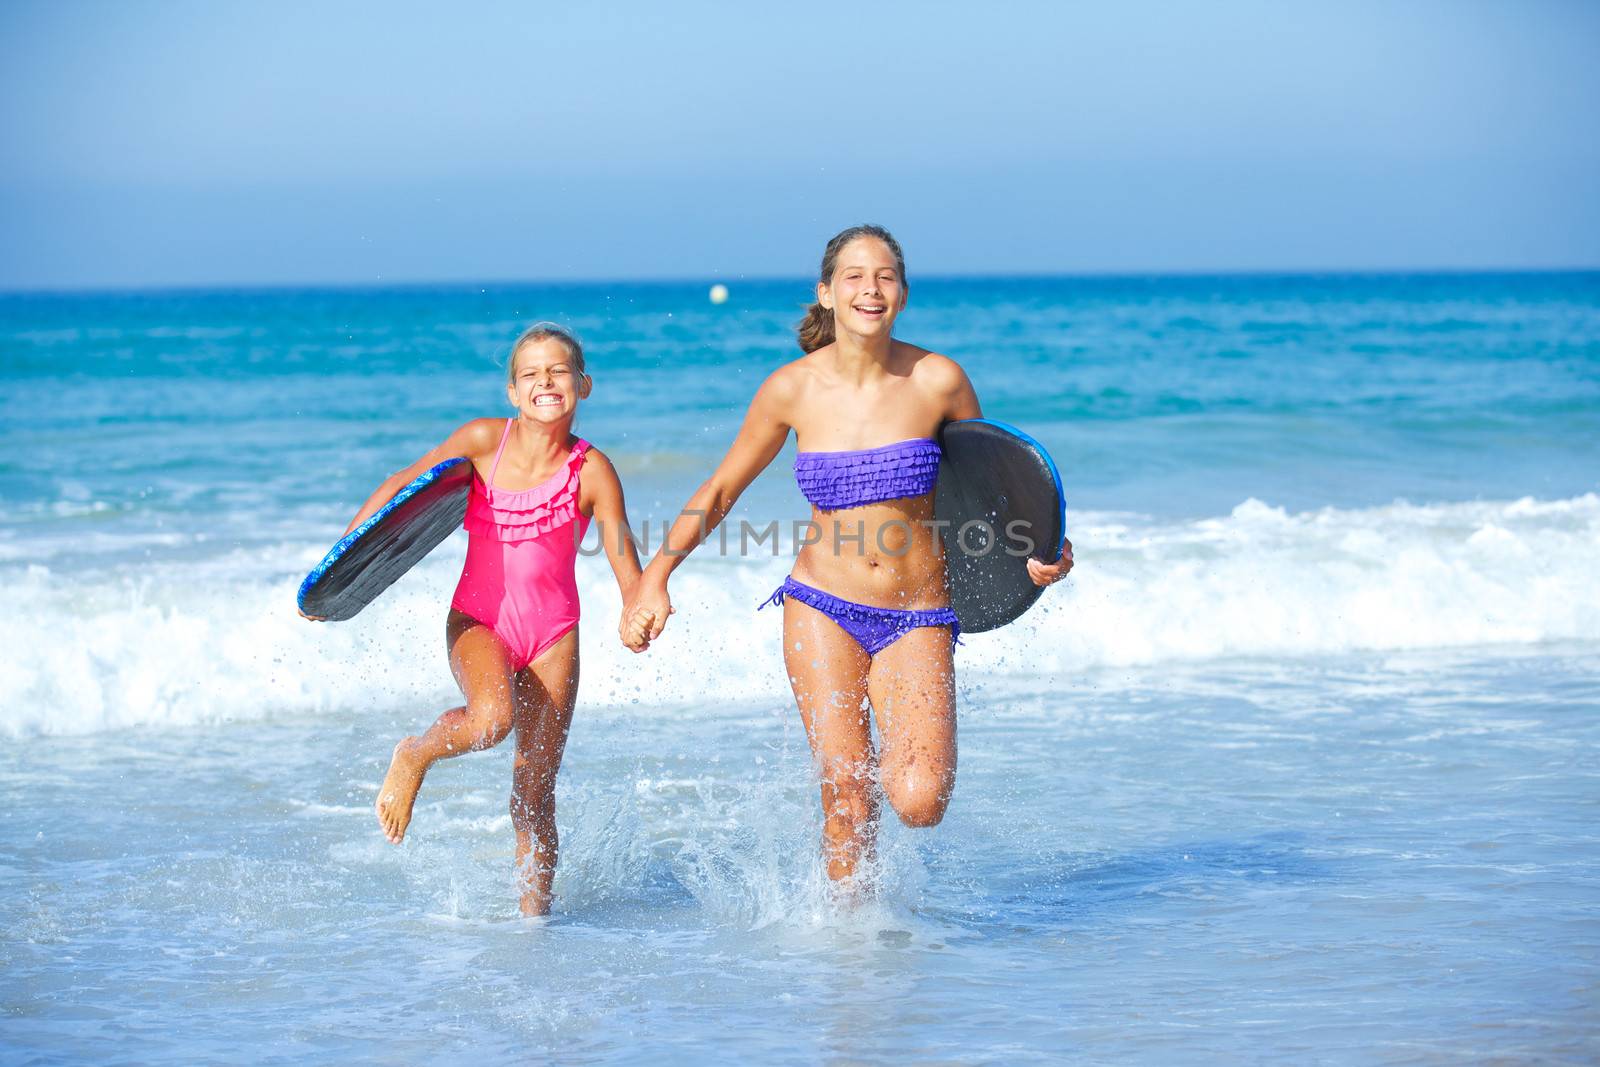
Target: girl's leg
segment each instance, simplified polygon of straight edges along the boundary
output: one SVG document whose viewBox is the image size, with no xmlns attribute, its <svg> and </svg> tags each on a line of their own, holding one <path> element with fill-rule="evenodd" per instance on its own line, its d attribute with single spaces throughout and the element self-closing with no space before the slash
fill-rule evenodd
<svg viewBox="0 0 1600 1067">
<path fill-rule="evenodd" d="M 877 716 L 881 740 L 880 779 L 884 795 L 904 823 L 918 828 L 936 825 L 942 818 L 954 787 L 957 761 L 955 692 L 950 631 L 948 627 L 920 627 L 904 635 L 873 657 L 868 684 L 871 704 Z"/>
<path fill-rule="evenodd" d="M 454 609 L 447 619 L 447 639 L 451 669 L 468 703 L 444 712 L 423 735 L 404 738 L 396 745 L 388 773 L 379 791 L 376 807 L 379 823 L 391 843 L 401 843 L 410 820 L 415 797 L 428 768 L 437 760 L 495 746 L 511 731 L 514 719 L 511 654 L 503 641 L 488 627 Z"/>
<path fill-rule="evenodd" d="M 516 744 L 510 812 L 516 835 L 516 862 L 521 893 L 520 909 L 524 915 L 548 915 L 559 844 L 555 818 L 555 784 L 572 718 L 579 677 L 578 633 L 576 626 L 517 676 L 514 693 Z"/>
<path fill-rule="evenodd" d="M 821 778 L 824 856 L 829 877 L 835 881 L 852 878 L 863 858 L 870 857 L 876 827 L 875 762 L 865 701 L 867 673 L 871 660 L 858 643 L 822 612 L 791 597 L 784 602 L 784 661 Z"/>
</svg>

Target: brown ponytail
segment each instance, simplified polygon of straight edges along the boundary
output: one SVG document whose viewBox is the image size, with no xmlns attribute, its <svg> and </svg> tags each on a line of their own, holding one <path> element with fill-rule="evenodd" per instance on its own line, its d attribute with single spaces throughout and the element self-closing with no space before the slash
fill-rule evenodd
<svg viewBox="0 0 1600 1067">
<path fill-rule="evenodd" d="M 835 325 L 833 312 L 819 303 L 812 303 L 807 310 L 805 317 L 797 326 L 799 345 L 803 352 L 809 353 L 832 343 L 835 339 Z"/>
<path fill-rule="evenodd" d="M 899 243 L 885 228 L 876 225 L 864 224 L 843 230 L 830 239 L 825 249 L 819 274 L 819 281 L 830 285 L 839 255 L 846 246 L 858 238 L 870 237 L 882 241 L 894 255 L 902 285 L 906 284 L 904 256 Z M 835 313 L 819 303 L 812 303 L 807 310 L 805 317 L 797 326 L 798 341 L 802 351 L 809 353 L 832 343 L 835 339 Z"/>
</svg>

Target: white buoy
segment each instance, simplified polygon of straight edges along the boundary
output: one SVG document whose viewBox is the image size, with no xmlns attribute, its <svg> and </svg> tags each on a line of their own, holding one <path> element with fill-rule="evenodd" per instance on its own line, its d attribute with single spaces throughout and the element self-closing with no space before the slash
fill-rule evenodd
<svg viewBox="0 0 1600 1067">
<path fill-rule="evenodd" d="M 725 285 L 718 283 L 710 287 L 709 294 L 709 298 L 710 302 L 716 305 L 720 305 L 726 302 L 729 298 L 729 290 Z"/>
</svg>

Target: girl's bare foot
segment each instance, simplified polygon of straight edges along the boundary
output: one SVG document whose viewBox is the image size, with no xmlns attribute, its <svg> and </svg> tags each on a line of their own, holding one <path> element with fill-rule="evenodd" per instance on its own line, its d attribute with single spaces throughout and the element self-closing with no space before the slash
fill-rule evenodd
<svg viewBox="0 0 1600 1067">
<path fill-rule="evenodd" d="M 401 740 L 395 747 L 390 767 L 379 790 L 375 808 L 380 827 L 391 843 L 398 844 L 402 841 L 411 818 L 414 801 L 427 768 L 417 751 L 418 738 L 408 737 Z"/>
<path fill-rule="evenodd" d="M 522 915 L 526 917 L 547 917 L 551 910 L 551 899 L 535 889 L 530 889 L 523 893 L 520 899 L 520 910 Z"/>
<path fill-rule="evenodd" d="M 528 917 L 541 917 L 550 915 L 552 901 L 553 867 L 540 862 L 539 858 L 534 855 L 532 835 L 524 832 L 518 832 L 515 859 L 516 882 L 520 897 L 519 903 L 521 914 Z"/>
</svg>

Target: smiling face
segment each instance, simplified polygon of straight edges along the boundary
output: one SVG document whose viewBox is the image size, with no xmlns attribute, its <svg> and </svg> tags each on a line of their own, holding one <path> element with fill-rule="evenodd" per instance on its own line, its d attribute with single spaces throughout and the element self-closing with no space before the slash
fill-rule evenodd
<svg viewBox="0 0 1600 1067">
<path fill-rule="evenodd" d="M 894 253 L 884 241 L 874 237 L 861 237 L 849 242 L 839 253 L 831 282 L 818 282 L 817 301 L 834 312 L 837 330 L 865 338 L 886 337 L 890 334 L 894 319 L 906 304 L 907 290 Z"/>
<path fill-rule="evenodd" d="M 573 417 L 579 400 L 588 397 L 591 385 L 589 377 L 579 371 L 565 344 L 553 336 L 525 342 L 515 354 L 511 379 L 507 386 L 509 399 L 523 417 L 540 422 L 553 423 Z"/>
</svg>

